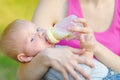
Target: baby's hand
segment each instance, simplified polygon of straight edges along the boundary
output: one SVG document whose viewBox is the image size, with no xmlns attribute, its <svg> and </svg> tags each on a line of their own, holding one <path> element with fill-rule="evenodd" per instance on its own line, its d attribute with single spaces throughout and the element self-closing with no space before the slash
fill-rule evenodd
<svg viewBox="0 0 120 80">
<path fill-rule="evenodd" d="M 81 34 L 79 40 L 80 38 L 80 44 L 81 48 L 85 48 L 86 51 L 93 52 L 94 50 L 94 44 L 95 46 L 94 38 L 92 34 Z"/>
</svg>

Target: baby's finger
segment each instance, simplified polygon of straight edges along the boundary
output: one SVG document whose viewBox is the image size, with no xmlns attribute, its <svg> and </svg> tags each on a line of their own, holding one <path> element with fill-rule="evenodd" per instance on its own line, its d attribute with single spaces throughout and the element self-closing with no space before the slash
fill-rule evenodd
<svg viewBox="0 0 120 80">
<path fill-rule="evenodd" d="M 81 42 L 90 42 L 92 38 L 92 35 L 90 34 L 81 34 L 80 37 Z"/>
</svg>

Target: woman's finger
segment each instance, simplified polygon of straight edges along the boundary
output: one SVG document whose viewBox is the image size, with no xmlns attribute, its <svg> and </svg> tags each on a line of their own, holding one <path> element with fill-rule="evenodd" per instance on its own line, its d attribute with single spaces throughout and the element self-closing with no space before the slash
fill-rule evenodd
<svg viewBox="0 0 120 80">
<path fill-rule="evenodd" d="M 90 75 L 86 73 L 86 71 L 82 67 L 81 65 L 83 65 L 81 64 L 81 65 L 76 61 L 80 59 L 78 55 L 76 55 L 76 58 L 73 58 L 74 60 L 70 61 L 70 63 L 73 67 L 75 71 L 78 71 L 76 72 L 77 74 L 79 75 L 80 72 L 82 76 L 84 76 L 87 80 L 90 80 Z M 78 74 L 77 72 L 79 72 Z M 78 59 L 77 59 L 78 58 Z M 84 61 L 83 62 L 84 62 Z"/>
<path fill-rule="evenodd" d="M 90 28 L 86 28 L 77 26 L 74 27 L 74 26 L 70 27 L 67 29 L 72 32 L 85 33 L 83 34 L 88 33 L 93 33 L 93 32 Z"/>
<path fill-rule="evenodd" d="M 86 73 L 86 71 L 82 68 L 80 64 L 76 64 L 78 65 L 74 65 L 76 71 L 77 71 L 88 80 L 90 80 L 90 75 Z"/>
<path fill-rule="evenodd" d="M 52 67 L 56 70 L 60 72 L 63 76 L 65 80 L 69 80 L 68 74 L 65 68 L 57 62 L 55 61 L 52 62 Z"/>
<path fill-rule="evenodd" d="M 79 49 L 70 47 L 67 48 L 74 53 L 79 55 L 84 53 L 85 51 L 84 47 L 83 49 Z"/>
<path fill-rule="evenodd" d="M 82 23 L 84 27 L 87 27 L 87 22 L 85 18 L 77 18 L 73 20 L 75 23 Z"/>
<path fill-rule="evenodd" d="M 79 39 L 79 38 L 81 34 L 77 32 L 74 32 L 65 39 L 67 40 L 69 40 L 67 41 L 74 39 Z"/>
<path fill-rule="evenodd" d="M 66 65 L 65 67 L 69 73 L 73 76 L 75 80 L 81 80 L 81 78 L 80 77 L 74 69 L 72 65 Z"/>
<path fill-rule="evenodd" d="M 84 56 L 79 55 L 81 56 L 77 57 L 77 60 L 79 64 L 85 64 L 91 67 L 92 68 L 94 66 L 92 62 L 90 61 L 88 60 L 90 59 L 88 59 Z"/>
</svg>

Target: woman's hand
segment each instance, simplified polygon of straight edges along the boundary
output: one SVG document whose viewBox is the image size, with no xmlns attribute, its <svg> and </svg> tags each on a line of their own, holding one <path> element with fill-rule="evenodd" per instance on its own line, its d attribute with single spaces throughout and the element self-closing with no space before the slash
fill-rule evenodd
<svg viewBox="0 0 120 80">
<path fill-rule="evenodd" d="M 94 31 L 88 26 L 86 20 L 83 18 L 79 18 L 72 20 L 76 23 L 80 23 L 84 25 L 82 27 L 78 26 L 74 26 L 69 28 L 69 29 L 71 32 L 75 32 L 75 36 L 74 34 L 73 37 L 80 40 L 80 44 L 81 48 L 84 48 L 89 50 L 89 51 L 94 49 L 96 42 L 97 42 L 94 35 Z"/>
<path fill-rule="evenodd" d="M 84 52 L 84 50 L 71 48 L 70 47 L 67 47 L 63 48 L 49 48 L 43 51 L 43 54 L 39 54 L 42 55 L 41 59 L 42 57 L 44 62 L 43 64 L 48 67 L 51 67 L 55 69 L 61 73 L 62 73 L 65 79 L 65 80 L 69 80 L 68 75 L 68 73 L 72 75 L 75 79 L 76 80 L 81 80 L 79 76 L 76 71 L 80 72 L 85 78 L 89 80 L 90 78 L 90 76 L 82 69 L 83 68 L 77 65 L 80 64 L 86 64 L 90 66 L 92 66 L 92 64 L 87 61 L 85 57 L 83 59 L 81 56 L 81 58 L 78 56 Z"/>
<path fill-rule="evenodd" d="M 84 25 L 82 27 L 78 26 L 74 26 L 69 28 L 69 30 L 75 33 L 76 34 L 72 35 L 74 36 L 69 39 L 74 38 L 80 40 L 80 46 L 83 50 L 83 47 L 85 49 L 85 53 L 83 55 L 85 56 L 92 61 L 93 57 L 94 50 L 95 48 L 96 40 L 94 36 L 94 33 L 92 29 L 88 27 L 86 20 L 82 18 L 78 18 L 74 20 L 72 20 L 76 23 L 80 23 Z"/>
</svg>

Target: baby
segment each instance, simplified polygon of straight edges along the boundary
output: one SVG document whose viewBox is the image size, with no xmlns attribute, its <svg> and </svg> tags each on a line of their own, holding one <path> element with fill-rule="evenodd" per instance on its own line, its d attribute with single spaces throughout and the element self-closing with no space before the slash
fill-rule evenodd
<svg viewBox="0 0 120 80">
<path fill-rule="evenodd" d="M 17 20 L 13 22 L 9 25 L 8 26 L 4 31 L 0 41 L 2 50 L 10 57 L 13 59 L 18 60 L 16 61 L 22 62 L 22 63 L 31 61 L 32 59 L 33 58 L 43 50 L 46 48 L 53 47 L 54 47 L 54 44 L 50 44 L 46 39 L 46 33 L 45 35 L 46 31 L 43 29 L 35 27 L 37 26 L 31 22 L 23 20 Z M 80 64 L 77 66 L 82 66 L 86 71 L 87 72 L 90 74 L 91 78 L 91 80 L 102 80 L 102 78 L 104 78 L 107 74 L 107 69 L 103 64 L 98 61 L 94 59 L 93 62 L 95 66 L 96 67 L 92 69 L 86 65 Z M 61 79 L 59 80 L 64 80 L 64 78 L 59 76 L 61 76 L 61 74 L 55 70 L 51 68 L 45 75 L 44 78 L 44 80 L 56 80 Z M 82 79 L 82 80 L 86 80 L 85 79 L 80 73 L 78 73 Z M 70 74 L 69 76 L 70 80 L 74 80 L 74 79 Z"/>
</svg>

